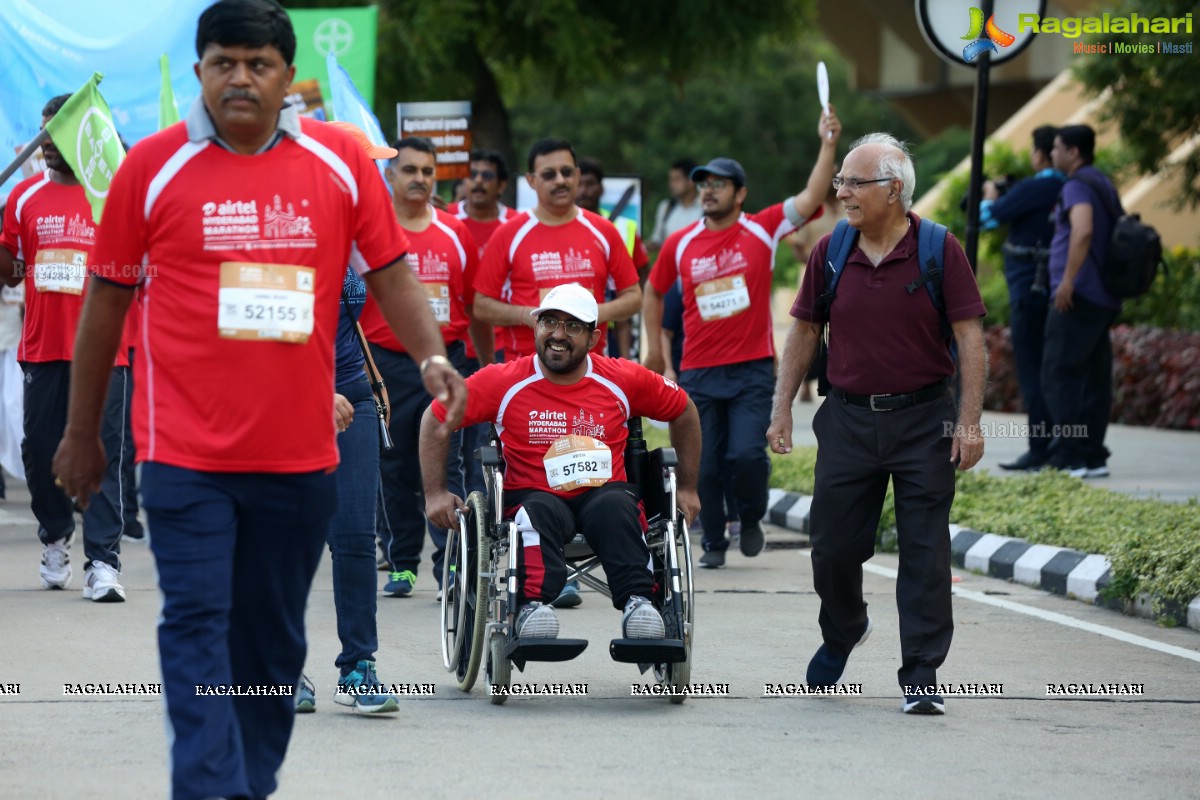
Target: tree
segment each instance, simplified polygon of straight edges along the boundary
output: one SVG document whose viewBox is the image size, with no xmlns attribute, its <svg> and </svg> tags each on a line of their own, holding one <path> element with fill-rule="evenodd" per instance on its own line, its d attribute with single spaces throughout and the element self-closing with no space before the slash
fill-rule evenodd
<svg viewBox="0 0 1200 800">
<path fill-rule="evenodd" d="M 537 95 L 563 102 L 587 87 L 609 84 L 628 69 L 641 68 L 678 86 L 699 67 L 711 62 L 729 66 L 743 64 L 764 36 L 796 36 L 811 19 L 814 0 L 783 0 L 750 6 L 716 0 L 612 0 L 598 3 L 581 0 L 409 0 L 381 3 L 377 107 L 388 108 L 397 101 L 471 99 L 474 141 L 479 146 L 500 150 L 517 167 L 509 110 L 512 98 Z"/>
<path fill-rule="evenodd" d="M 1075 74 L 1091 94 L 1097 95 L 1108 92 L 1102 118 L 1116 124 L 1124 151 L 1140 173 L 1172 172 L 1180 181 L 1178 205 L 1196 208 L 1200 203 L 1200 148 L 1195 148 L 1176 166 L 1167 165 L 1167 158 L 1180 143 L 1200 134 L 1200 82 L 1196 78 L 1196 54 L 1155 54 L 1116 55 L 1115 54 L 1080 56 Z M 1196 10 L 1195 0 L 1123 0 L 1116 9 L 1106 9 L 1113 18 L 1135 12 L 1142 17 L 1181 17 Z M 1171 42 L 1194 47 L 1192 34 L 1175 35 L 1153 34 L 1141 36 L 1119 35 L 1121 42 Z M 1104 41 L 1111 44 L 1114 36 L 1108 35 Z"/>
</svg>

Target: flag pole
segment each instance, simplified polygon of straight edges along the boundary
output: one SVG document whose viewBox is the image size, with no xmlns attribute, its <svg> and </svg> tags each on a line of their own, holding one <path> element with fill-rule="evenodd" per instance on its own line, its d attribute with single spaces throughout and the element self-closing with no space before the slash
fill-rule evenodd
<svg viewBox="0 0 1200 800">
<path fill-rule="evenodd" d="M 43 128 L 38 134 L 16 157 L 0 174 L 0 186 L 26 161 L 30 158 L 33 154 L 43 143 L 49 139 L 49 132 Z"/>
</svg>

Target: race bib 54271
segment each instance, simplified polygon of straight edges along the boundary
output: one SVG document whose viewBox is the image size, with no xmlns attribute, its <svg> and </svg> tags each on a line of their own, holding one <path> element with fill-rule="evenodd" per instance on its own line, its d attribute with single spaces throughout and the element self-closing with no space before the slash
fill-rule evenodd
<svg viewBox="0 0 1200 800">
<path fill-rule="evenodd" d="M 745 275 L 734 275 L 702 282 L 695 287 L 695 297 L 699 313 L 704 322 L 731 317 L 745 311 L 751 307 Z"/>
</svg>

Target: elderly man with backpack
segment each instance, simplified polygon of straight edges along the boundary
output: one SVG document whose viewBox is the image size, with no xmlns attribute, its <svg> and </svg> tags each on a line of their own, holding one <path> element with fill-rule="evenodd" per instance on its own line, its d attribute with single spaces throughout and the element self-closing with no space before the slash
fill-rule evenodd
<svg viewBox="0 0 1200 800">
<path fill-rule="evenodd" d="M 981 459 L 985 446 L 979 426 L 986 369 L 981 320 L 986 312 L 965 254 L 945 228 L 910 213 L 916 173 L 904 145 L 888 134 L 875 133 L 855 141 L 834 181 L 847 218 L 815 247 L 791 316 L 795 317 L 781 362 L 767 443 L 778 454 L 792 450 L 792 403 L 817 351 L 824 328 L 829 328 L 827 370 L 829 394 L 813 420 L 819 451 L 810 520 L 814 585 L 822 603 L 819 618 L 823 642 L 808 665 L 807 683 L 828 688 L 840 683 L 852 649 L 866 641 L 872 628 L 862 590 L 862 564 L 872 557 L 889 477 L 893 483 L 900 559 L 896 590 L 902 655 L 898 676 L 905 713 L 943 714 L 944 702 L 938 688 L 937 671 L 947 656 L 953 632 L 949 516 L 955 488 L 955 469 L 968 470 Z M 956 360 L 960 379 L 957 394 L 950 390 Z"/>
</svg>

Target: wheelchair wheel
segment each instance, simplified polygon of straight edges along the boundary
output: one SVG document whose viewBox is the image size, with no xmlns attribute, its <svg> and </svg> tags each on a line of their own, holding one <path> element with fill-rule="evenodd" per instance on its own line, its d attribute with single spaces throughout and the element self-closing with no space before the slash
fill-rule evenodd
<svg viewBox="0 0 1200 800">
<path fill-rule="evenodd" d="M 499 631 L 493 631 L 489 637 L 486 668 L 485 672 L 488 683 L 489 693 L 492 686 L 499 686 L 508 687 L 511 681 L 511 663 L 507 658 L 505 654 L 507 639 L 505 635 Z M 491 704 L 502 705 L 507 699 L 507 694 L 496 694 L 492 693 L 490 697 Z"/>
<path fill-rule="evenodd" d="M 476 681 L 483 656 L 484 636 L 487 625 L 489 582 L 486 576 L 491 570 L 491 540 L 487 532 L 488 519 L 484 494 L 475 491 L 466 500 L 466 511 L 461 514 L 458 533 L 448 537 L 444 566 L 442 613 L 442 645 L 444 666 L 455 674 L 457 687 L 463 691 L 470 691 Z"/>
<path fill-rule="evenodd" d="M 690 685 L 691 679 L 693 624 L 693 592 L 690 539 L 681 514 L 669 523 L 664 551 L 664 558 L 673 558 L 680 572 L 680 588 L 678 592 L 670 590 L 665 598 L 663 613 L 667 637 L 683 639 L 687 659 L 681 662 L 655 665 L 655 676 L 658 683 L 678 690 Z M 672 704 L 682 704 L 688 695 L 674 693 L 668 696 Z"/>
</svg>

